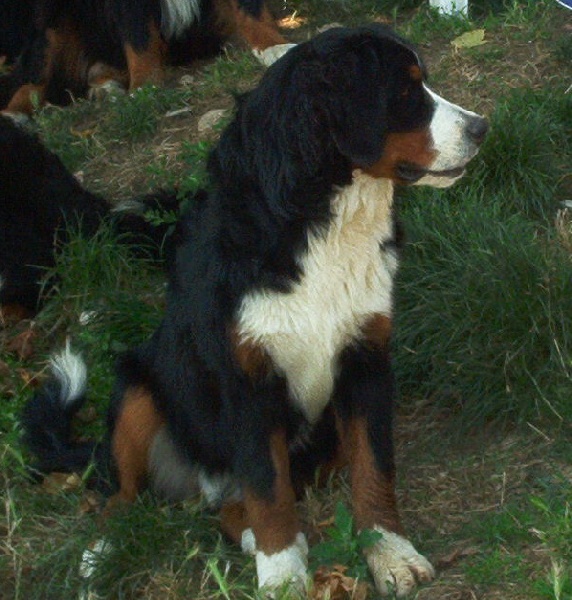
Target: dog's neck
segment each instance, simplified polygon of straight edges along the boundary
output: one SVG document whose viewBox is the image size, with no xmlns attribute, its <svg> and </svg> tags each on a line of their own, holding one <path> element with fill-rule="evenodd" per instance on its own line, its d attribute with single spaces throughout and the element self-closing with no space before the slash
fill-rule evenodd
<svg viewBox="0 0 572 600">
<path fill-rule="evenodd" d="M 311 423 L 316 421 L 329 401 L 334 385 L 337 359 L 342 349 L 361 337 L 361 328 L 372 315 L 392 316 L 392 279 L 398 264 L 394 250 L 381 248 L 395 237 L 392 213 L 393 183 L 386 179 L 377 179 L 355 170 L 352 183 L 338 189 L 332 200 L 332 218 L 324 229 L 310 233 L 307 246 L 298 258 L 301 276 L 288 293 L 257 291 L 246 296 L 237 314 L 238 330 L 240 337 L 262 347 L 271 358 L 278 372 L 288 374 L 288 383 L 293 401 Z"/>
<path fill-rule="evenodd" d="M 333 217 L 331 228 L 338 230 L 351 228 L 360 232 L 364 235 L 370 235 L 376 238 L 378 233 L 384 238 L 387 231 L 385 224 L 391 225 L 391 214 L 393 203 L 394 185 L 391 180 L 383 178 L 375 178 L 365 173 L 359 169 L 355 169 L 352 174 L 352 183 L 347 186 L 340 188 L 338 193 L 332 198 L 331 207 Z"/>
</svg>

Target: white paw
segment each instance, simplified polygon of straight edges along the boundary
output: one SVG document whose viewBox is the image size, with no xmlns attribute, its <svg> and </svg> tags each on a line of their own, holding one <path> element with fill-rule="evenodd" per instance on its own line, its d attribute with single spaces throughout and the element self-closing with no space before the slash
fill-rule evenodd
<svg viewBox="0 0 572 600">
<path fill-rule="evenodd" d="M 83 552 L 79 570 L 80 577 L 87 579 L 91 577 L 97 568 L 99 563 L 112 551 L 112 544 L 104 538 L 102 538 L 93 543 L 92 545 Z"/>
<path fill-rule="evenodd" d="M 411 592 L 417 584 L 430 582 L 435 576 L 434 568 L 426 558 L 417 552 L 411 543 L 405 538 L 397 534 L 387 531 L 380 527 L 374 528 L 383 534 L 383 538 L 372 547 L 365 552 L 368 564 L 375 581 L 376 587 L 383 596 L 392 593 L 399 597 L 405 596 Z"/>
<path fill-rule="evenodd" d="M 268 593 L 278 589 L 286 588 L 294 593 L 298 592 L 302 594 L 307 590 L 309 582 L 307 568 L 308 545 L 304 533 L 298 533 L 294 544 L 279 552 L 267 555 L 261 551 L 255 552 L 258 581 L 259 588 Z M 245 538 L 243 533 L 243 549 L 249 546 L 251 542 L 245 543 Z"/>
<path fill-rule="evenodd" d="M 16 112 L 12 111 L 2 110 L 0 113 L 3 116 L 12 120 L 14 124 L 15 124 L 21 127 L 26 127 L 33 123 L 32 118 L 28 115 L 20 112 Z"/>
<path fill-rule="evenodd" d="M 269 47 L 264 50 L 260 50 L 254 49 L 253 52 L 257 59 L 264 65 L 268 67 L 274 63 L 297 44 L 288 43 L 286 44 L 279 44 Z"/>
<path fill-rule="evenodd" d="M 121 82 L 111 79 L 109 79 L 102 83 L 91 85 L 88 91 L 88 98 L 93 101 L 105 100 L 108 97 L 116 97 L 126 95 L 127 91 Z"/>
<path fill-rule="evenodd" d="M 256 551 L 256 540 L 253 532 L 251 528 L 247 528 L 242 532 L 241 541 L 241 549 L 244 554 L 255 555 Z"/>
<path fill-rule="evenodd" d="M 108 556 L 112 549 L 111 543 L 103 538 L 94 543 L 83 552 L 79 568 L 79 574 L 83 580 L 83 588 L 80 592 L 77 600 L 101 600 L 97 593 L 90 589 L 90 580 L 98 567 L 100 562 Z"/>
</svg>

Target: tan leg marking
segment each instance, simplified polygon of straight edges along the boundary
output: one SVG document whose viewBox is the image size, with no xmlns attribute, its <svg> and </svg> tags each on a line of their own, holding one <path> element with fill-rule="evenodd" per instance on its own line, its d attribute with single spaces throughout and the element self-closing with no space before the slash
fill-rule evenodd
<svg viewBox="0 0 572 600">
<path fill-rule="evenodd" d="M 362 418 L 355 418 L 345 425 L 339 424 L 343 447 L 350 466 L 350 474 L 353 510 L 356 525 L 357 529 L 371 528 L 376 525 L 382 526 L 389 531 L 403 535 L 403 530 L 399 518 L 395 493 L 395 478 L 393 473 L 382 473 L 377 466 L 369 439 L 366 420 Z"/>
<path fill-rule="evenodd" d="M 244 492 L 245 496 L 245 504 L 248 520 L 252 528 L 258 549 L 268 556 L 293 545 L 300 528 L 295 508 L 295 495 L 291 484 L 288 452 L 285 434 L 281 431 L 271 435 L 271 453 L 276 475 L 275 480 L 272 499 L 263 499 L 247 487 Z"/>
<path fill-rule="evenodd" d="M 241 544 L 242 540 L 242 533 L 250 527 L 246 509 L 244 502 L 234 502 L 223 506 L 220 513 L 221 523 L 221 528 L 226 535 L 233 541 L 238 544 Z"/>
<path fill-rule="evenodd" d="M 164 76 L 164 63 L 166 51 L 166 45 L 157 28 L 152 22 L 149 26 L 150 38 L 147 49 L 141 51 L 137 51 L 129 44 L 125 44 L 125 54 L 128 67 L 129 77 L 129 91 L 139 88 L 148 83 L 158 84 L 162 83 Z"/>
<path fill-rule="evenodd" d="M 35 84 L 29 83 L 25 84 L 18 89 L 6 107 L 5 111 L 31 115 L 36 107 L 44 103 L 46 90 L 55 72 L 63 73 L 63 79 L 79 87 L 86 82 L 87 72 L 87 64 L 83 50 L 81 39 L 72 23 L 64 23 L 56 29 L 50 29 L 46 30 L 47 46 L 44 57 L 44 64 L 39 83 Z"/>
<path fill-rule="evenodd" d="M 11 98 L 3 112 L 14 113 L 22 113 L 30 116 L 34 111 L 36 107 L 42 105 L 44 101 L 45 87 L 43 84 L 25 84 L 19 88 Z"/>
<path fill-rule="evenodd" d="M 253 49 L 262 50 L 275 45 L 287 43 L 286 39 L 279 33 L 277 26 L 268 9 L 264 6 L 258 19 L 244 12 L 239 6 L 237 0 L 214 0 L 219 32 L 225 37 L 238 36 L 243 40 Z"/>
<path fill-rule="evenodd" d="M 154 406 L 149 391 L 142 387 L 128 389 L 124 397 L 120 412 L 116 421 L 112 437 L 112 451 L 118 473 L 119 483 L 120 488 L 117 494 L 110 498 L 106 507 L 106 512 L 112 510 L 116 505 L 133 502 L 144 485 L 148 474 L 149 451 L 156 435 L 164 423 L 163 419 L 157 412 Z"/>
</svg>

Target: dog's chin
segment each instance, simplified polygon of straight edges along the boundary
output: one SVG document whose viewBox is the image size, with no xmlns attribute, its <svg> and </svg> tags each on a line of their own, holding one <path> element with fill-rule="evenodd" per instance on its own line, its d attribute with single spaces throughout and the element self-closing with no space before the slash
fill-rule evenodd
<svg viewBox="0 0 572 600">
<path fill-rule="evenodd" d="M 427 185 L 432 187 L 445 188 L 451 186 L 465 174 L 466 169 L 465 165 L 449 169 L 437 170 L 428 169 L 417 165 L 405 163 L 397 166 L 396 170 L 396 174 L 400 182 L 407 185 Z"/>
<path fill-rule="evenodd" d="M 429 172 L 413 184 L 419 186 L 428 186 L 438 188 L 446 188 L 452 186 L 456 182 L 463 177 L 466 169 L 462 169 L 457 175 L 442 175 L 439 173 L 433 173 Z"/>
</svg>

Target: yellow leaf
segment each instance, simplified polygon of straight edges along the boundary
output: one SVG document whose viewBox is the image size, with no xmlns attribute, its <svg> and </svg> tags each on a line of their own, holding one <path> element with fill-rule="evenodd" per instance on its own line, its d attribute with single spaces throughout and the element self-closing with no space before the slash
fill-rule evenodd
<svg viewBox="0 0 572 600">
<path fill-rule="evenodd" d="M 486 43 L 485 38 L 485 29 L 477 29 L 472 31 L 465 33 L 452 40 L 451 44 L 456 48 L 469 48 L 478 46 Z"/>
</svg>

